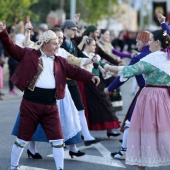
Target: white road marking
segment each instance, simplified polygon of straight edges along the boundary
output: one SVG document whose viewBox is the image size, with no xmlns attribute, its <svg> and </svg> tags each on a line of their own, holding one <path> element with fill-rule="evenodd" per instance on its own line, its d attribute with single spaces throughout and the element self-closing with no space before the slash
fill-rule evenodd
<svg viewBox="0 0 170 170">
<path fill-rule="evenodd" d="M 111 158 L 110 153 L 101 143 L 96 143 L 98 144 L 94 144 L 89 146 L 83 146 L 78 148 L 81 150 L 94 147 L 103 155 L 101 156 L 87 155 L 87 154 L 81 157 L 75 157 L 72 159 L 69 154 L 69 150 L 65 151 L 65 159 L 76 161 L 88 162 L 91 163 L 100 164 L 104 165 L 117 167 L 126 168 L 119 160 L 114 160 L 116 159 Z M 53 157 L 53 155 L 48 155 L 48 157 Z"/>
<path fill-rule="evenodd" d="M 31 170 L 29 169 L 34 170 L 50 170 L 48 169 L 36 168 L 37 167 L 24 166 L 20 165 L 22 166 L 20 166 L 21 170 Z"/>
</svg>

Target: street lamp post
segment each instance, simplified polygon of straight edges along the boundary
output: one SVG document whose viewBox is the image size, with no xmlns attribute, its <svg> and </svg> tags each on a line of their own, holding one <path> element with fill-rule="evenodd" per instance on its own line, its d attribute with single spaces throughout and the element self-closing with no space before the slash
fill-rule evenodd
<svg viewBox="0 0 170 170">
<path fill-rule="evenodd" d="M 141 1 L 140 15 L 140 29 L 143 29 L 143 22 L 144 24 L 143 15 L 143 1 Z"/>
<path fill-rule="evenodd" d="M 150 30 L 150 26 L 152 25 L 152 20 L 153 6 L 153 0 L 149 0 L 148 7 L 147 11 L 148 9 L 148 27 Z"/>
<path fill-rule="evenodd" d="M 70 9 L 70 19 L 73 20 L 74 18 L 74 16 L 76 12 L 76 0 L 71 0 Z"/>
<path fill-rule="evenodd" d="M 131 9 L 130 11 L 131 4 L 131 0 L 128 0 L 128 13 L 127 11 L 128 24 L 127 25 L 129 30 L 131 30 Z"/>
</svg>

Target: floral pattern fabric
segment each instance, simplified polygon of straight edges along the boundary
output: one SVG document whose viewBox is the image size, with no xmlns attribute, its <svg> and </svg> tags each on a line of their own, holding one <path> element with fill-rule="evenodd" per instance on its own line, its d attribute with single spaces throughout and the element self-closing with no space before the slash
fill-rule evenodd
<svg viewBox="0 0 170 170">
<path fill-rule="evenodd" d="M 163 71 L 159 69 L 151 64 L 144 61 L 141 61 L 132 66 L 128 66 L 123 68 L 123 77 L 127 78 L 137 75 L 144 74 L 144 76 L 146 84 L 155 85 L 170 86 L 170 76 L 166 76 L 168 75 Z"/>
</svg>

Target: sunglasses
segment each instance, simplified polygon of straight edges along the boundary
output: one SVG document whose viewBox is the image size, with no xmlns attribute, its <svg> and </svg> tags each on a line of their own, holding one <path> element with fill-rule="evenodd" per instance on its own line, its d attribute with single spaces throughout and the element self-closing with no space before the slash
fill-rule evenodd
<svg viewBox="0 0 170 170">
<path fill-rule="evenodd" d="M 76 29 L 69 29 L 75 32 L 78 30 Z"/>
</svg>

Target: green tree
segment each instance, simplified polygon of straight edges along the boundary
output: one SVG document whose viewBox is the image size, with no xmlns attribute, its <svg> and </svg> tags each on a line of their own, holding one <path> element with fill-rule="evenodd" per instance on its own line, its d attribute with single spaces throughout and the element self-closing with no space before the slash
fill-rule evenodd
<svg viewBox="0 0 170 170">
<path fill-rule="evenodd" d="M 50 11 L 54 11 L 60 8 L 60 0 L 37 0 L 39 1 L 31 6 L 31 10 L 39 16 L 39 22 L 43 23 L 46 22 L 46 17 L 47 15 Z M 34 21 L 34 18 L 30 19 Z"/>
<path fill-rule="evenodd" d="M 96 23 L 98 20 L 103 18 L 103 17 L 107 18 L 109 16 L 114 13 L 114 9 L 111 7 L 115 4 L 119 4 L 117 2 L 117 0 L 76 0 L 76 13 L 81 13 L 81 19 L 82 19 L 87 22 L 94 23 Z M 38 3 L 32 5 L 31 8 L 33 11 L 33 12 L 37 13 L 40 19 L 39 22 L 45 22 L 47 14 L 52 10 L 53 11 L 57 10 L 62 8 L 66 13 L 66 18 L 69 19 L 70 17 L 70 4 L 71 0 L 38 0 Z"/>
<path fill-rule="evenodd" d="M 76 13 L 80 13 L 81 15 L 81 19 L 89 23 L 95 23 L 99 20 L 103 18 L 106 18 L 112 15 L 116 12 L 114 8 L 113 9 L 113 5 L 116 5 L 118 8 L 118 0 L 76 0 Z M 70 18 L 70 4 L 71 0 L 65 0 L 64 11 L 65 9 L 67 18 Z"/>
<path fill-rule="evenodd" d="M 33 13 L 30 9 L 30 6 L 38 1 L 39 0 L 0 0 L 0 8 L 1 6 L 0 15 L 0 20 L 3 21 L 1 20 L 6 20 L 7 22 L 8 27 L 9 25 L 13 25 L 15 20 L 17 19 L 18 20 L 23 20 L 28 16 L 33 17 L 38 19 L 37 15 Z"/>
<path fill-rule="evenodd" d="M 90 23 L 95 23 L 99 20 L 104 18 L 108 18 L 109 17 L 115 13 L 113 6 L 114 5 L 118 5 L 118 4 L 117 0 L 87 0 L 85 1 L 77 0 L 77 13 L 81 13 L 81 18 L 86 21 Z"/>
</svg>

